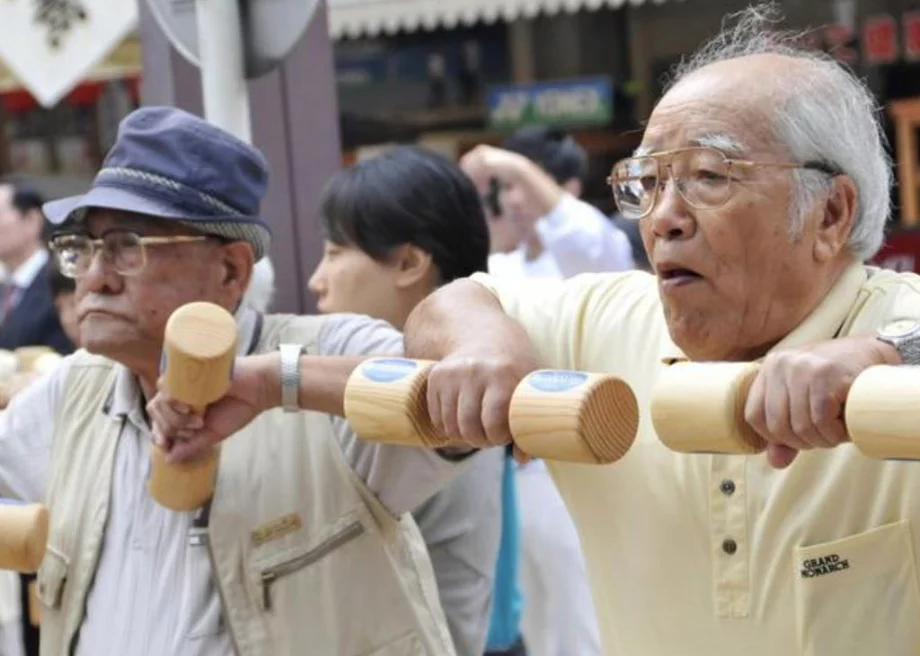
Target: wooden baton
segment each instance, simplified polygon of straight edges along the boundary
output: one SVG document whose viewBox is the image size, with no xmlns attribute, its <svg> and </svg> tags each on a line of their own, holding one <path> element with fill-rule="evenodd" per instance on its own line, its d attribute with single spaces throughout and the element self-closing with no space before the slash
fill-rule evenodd
<svg viewBox="0 0 920 656">
<path fill-rule="evenodd" d="M 0 501 L 0 569 L 9 570 L 25 573 L 35 573 L 40 566 L 45 554 L 49 529 L 49 512 L 43 504 L 30 504 L 4 499 Z"/>
<path fill-rule="evenodd" d="M 635 440 L 639 419 L 637 401 L 630 387 L 616 376 L 572 371 L 541 370 L 530 374 L 519 383 L 513 395 L 509 412 L 509 423 L 515 443 L 521 450 L 533 457 L 580 463 L 608 464 L 622 458 Z M 447 446 L 449 441 L 434 431 L 427 407 L 427 377 L 434 362 L 396 358 L 375 358 L 358 365 L 348 380 L 344 400 L 345 415 L 356 435 L 363 439 L 429 448 Z"/>
<path fill-rule="evenodd" d="M 855 378 L 847 395 L 844 414 L 847 431 L 852 442 L 863 455 L 874 458 L 887 459 L 920 460 L 920 368 L 911 366 L 897 366 L 881 365 L 867 368 Z"/>
<path fill-rule="evenodd" d="M 702 363 L 680 362 L 669 366 L 661 376 L 653 392 L 650 409 L 652 422 L 659 439 L 673 451 L 687 453 L 754 454 L 766 450 L 766 441 L 749 426 L 744 418 L 744 408 L 750 387 L 760 368 L 759 363 L 709 362 Z"/>
<path fill-rule="evenodd" d="M 237 330 L 233 316 L 219 305 L 203 302 L 194 302 L 181 306 L 170 316 L 165 329 L 162 367 L 166 388 L 175 399 L 189 406 L 197 413 L 203 413 L 207 406 L 225 395 L 230 386 L 233 366 L 236 354 Z M 162 449 L 154 447 L 152 454 L 152 465 L 148 488 L 152 497 L 163 506 L 176 511 L 189 511 L 199 508 L 210 499 L 213 493 L 219 458 L 219 448 L 213 447 L 202 457 L 191 463 L 168 464 Z"/>
</svg>

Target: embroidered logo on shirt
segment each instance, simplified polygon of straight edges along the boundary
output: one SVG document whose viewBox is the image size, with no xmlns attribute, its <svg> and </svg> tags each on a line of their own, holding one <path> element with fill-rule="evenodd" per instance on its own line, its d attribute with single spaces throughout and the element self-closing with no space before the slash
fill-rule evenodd
<svg viewBox="0 0 920 656">
<path fill-rule="evenodd" d="M 267 523 L 253 530 L 251 534 L 254 546 L 258 547 L 272 541 L 280 539 L 302 528 L 302 517 L 297 513 L 292 513 Z"/>
<path fill-rule="evenodd" d="M 850 565 L 848 559 L 842 559 L 838 554 L 832 554 L 818 558 L 804 560 L 802 565 L 801 574 L 802 578 L 813 578 L 849 569 Z"/>
</svg>

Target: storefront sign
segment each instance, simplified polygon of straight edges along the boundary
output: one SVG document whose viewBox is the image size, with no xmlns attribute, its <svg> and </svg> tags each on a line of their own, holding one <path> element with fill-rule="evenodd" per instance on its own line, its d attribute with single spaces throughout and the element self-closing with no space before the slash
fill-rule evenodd
<svg viewBox="0 0 920 656">
<path fill-rule="evenodd" d="M 613 113 L 612 84 L 608 78 L 585 78 L 532 84 L 497 87 L 491 90 L 488 99 L 489 123 L 492 128 L 511 129 L 529 124 L 539 124 L 572 126 L 603 125 L 611 122 Z"/>
</svg>

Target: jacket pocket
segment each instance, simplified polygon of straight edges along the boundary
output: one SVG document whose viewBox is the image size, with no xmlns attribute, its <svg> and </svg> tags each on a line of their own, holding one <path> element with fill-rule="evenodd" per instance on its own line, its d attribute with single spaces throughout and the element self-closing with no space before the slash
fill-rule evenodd
<svg viewBox="0 0 920 656">
<path fill-rule="evenodd" d="M 365 528 L 361 521 L 356 519 L 345 525 L 317 544 L 298 549 L 286 551 L 273 557 L 261 559 L 255 565 L 257 569 L 261 588 L 261 610 L 272 610 L 272 588 L 275 583 L 307 567 L 360 536 L 365 532 Z"/>
<path fill-rule="evenodd" d="M 69 559 L 49 544 L 45 556 L 36 576 L 36 595 L 41 605 L 45 608 L 55 610 L 60 609 L 65 584 L 68 576 L 69 564 Z"/>
<path fill-rule="evenodd" d="M 801 656 L 844 656 L 850 654 L 884 654 L 888 656 L 916 656 L 920 651 L 920 598 L 909 521 L 904 520 L 832 542 L 794 549 L 794 566 L 797 633 Z"/>
<path fill-rule="evenodd" d="M 354 656 L 423 656 L 424 653 L 421 642 L 417 634 L 413 631 L 400 637 L 381 647 L 374 648 L 372 651 L 356 655 Z"/>
</svg>

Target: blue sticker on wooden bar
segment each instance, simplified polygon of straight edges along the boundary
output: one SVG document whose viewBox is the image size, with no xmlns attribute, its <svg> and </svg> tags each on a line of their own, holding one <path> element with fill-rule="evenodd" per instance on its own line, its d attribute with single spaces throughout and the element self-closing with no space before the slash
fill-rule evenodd
<svg viewBox="0 0 920 656">
<path fill-rule="evenodd" d="M 416 371 L 417 367 L 417 363 L 413 360 L 397 358 L 389 358 L 387 359 L 378 359 L 365 363 L 362 368 L 362 372 L 366 378 L 374 382 L 385 383 L 394 382 L 404 378 Z"/>
<path fill-rule="evenodd" d="M 582 372 L 572 371 L 540 371 L 531 375 L 528 379 L 530 386 L 539 391 L 555 393 L 568 391 L 577 387 L 585 383 L 588 379 L 588 375 Z"/>
</svg>

